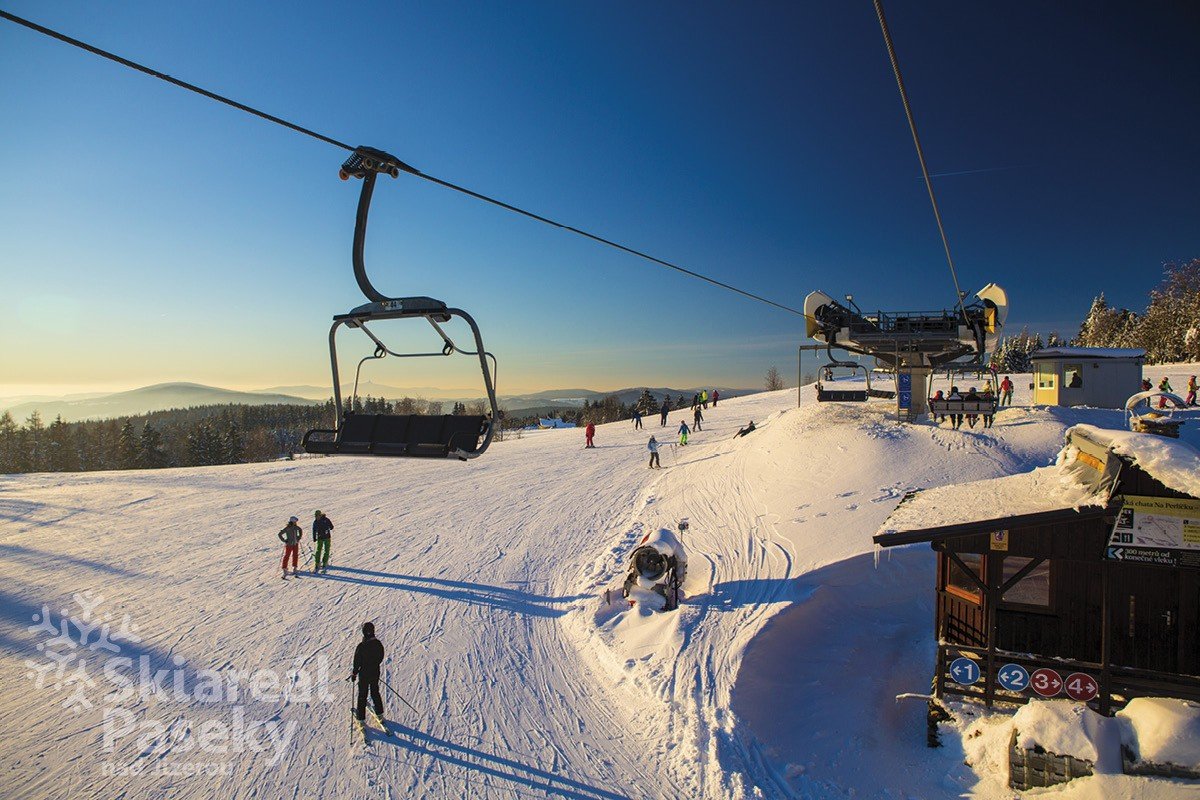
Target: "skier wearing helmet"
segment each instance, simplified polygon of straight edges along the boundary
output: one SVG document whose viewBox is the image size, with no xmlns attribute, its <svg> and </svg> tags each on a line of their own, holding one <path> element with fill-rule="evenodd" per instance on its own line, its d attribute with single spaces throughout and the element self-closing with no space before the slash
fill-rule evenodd
<svg viewBox="0 0 1200 800">
<path fill-rule="evenodd" d="M 385 655 L 383 645 L 375 636 L 375 629 L 372 622 L 365 622 L 362 626 L 363 640 L 357 645 L 354 654 L 350 681 L 358 681 L 357 702 L 354 712 L 357 720 L 362 723 L 365 719 L 367 695 L 371 695 L 375 713 L 382 726 L 384 722 L 383 704 L 379 686 L 381 665 Z"/>
<path fill-rule="evenodd" d="M 291 516 L 286 526 L 278 533 L 278 537 L 285 547 L 281 565 L 283 572 L 282 578 L 287 578 L 287 563 L 290 556 L 292 564 L 293 575 L 298 575 L 298 546 L 302 536 L 302 528 L 298 525 L 299 519 L 295 516 Z"/>
</svg>

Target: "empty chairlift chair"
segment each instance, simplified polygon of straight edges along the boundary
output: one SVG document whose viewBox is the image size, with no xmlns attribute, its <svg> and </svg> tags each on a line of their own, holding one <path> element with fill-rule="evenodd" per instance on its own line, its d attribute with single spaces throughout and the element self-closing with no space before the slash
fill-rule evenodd
<svg viewBox="0 0 1200 800">
<path fill-rule="evenodd" d="M 376 177 L 382 172 L 396 178 L 401 170 L 415 174 L 415 170 L 389 154 L 359 146 L 338 172 L 343 181 L 353 177 L 363 180 L 357 212 L 353 246 L 354 277 L 369 302 L 335 317 L 328 336 L 336 414 L 336 428 L 307 431 L 302 442 L 306 452 L 316 454 L 359 455 L 398 457 L 422 457 L 470 459 L 483 454 L 491 442 L 498 419 L 495 385 L 496 358 L 485 350 L 478 325 L 468 313 L 429 297 L 388 298 L 375 289 L 366 275 L 363 253 L 368 213 Z M 354 413 L 353 409 L 363 363 L 391 356 L 400 358 L 446 356 L 457 354 L 478 357 L 490 410 L 485 415 L 441 415 Z M 423 318 L 443 341 L 441 351 L 421 353 L 395 353 L 367 326 L 370 322 Z M 349 410 L 343 406 L 335 335 L 341 326 L 359 329 L 375 343 L 375 353 L 359 361 Z M 460 317 L 472 330 L 475 350 L 461 350 L 442 327 L 454 317 Z"/>
<path fill-rule="evenodd" d="M 854 361 L 842 361 L 834 358 L 831 346 L 827 351 L 831 362 L 823 366 L 820 371 L 830 376 L 834 367 L 839 367 L 863 370 L 868 387 L 864 390 L 836 389 L 827 388 L 818 380 L 816 385 L 817 397 L 818 402 L 866 402 L 871 395 L 871 386 L 870 371 L 864 366 Z"/>
</svg>

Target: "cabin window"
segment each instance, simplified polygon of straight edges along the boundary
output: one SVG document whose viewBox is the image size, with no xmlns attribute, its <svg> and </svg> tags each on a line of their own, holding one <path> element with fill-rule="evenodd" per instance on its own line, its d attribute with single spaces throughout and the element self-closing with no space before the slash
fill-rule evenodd
<svg viewBox="0 0 1200 800">
<path fill-rule="evenodd" d="M 1001 601 L 1007 605 L 1027 606 L 1047 610 L 1051 606 L 1050 581 L 1050 560 L 1044 560 L 1004 593 Z M 1002 585 L 1006 583 L 1029 564 L 1034 559 L 1012 556 L 1005 556 L 1002 565 Z"/>
<path fill-rule="evenodd" d="M 1055 388 L 1056 372 L 1051 364 L 1040 364 L 1037 368 L 1037 389 L 1051 389 Z"/>
<path fill-rule="evenodd" d="M 953 594 L 978 603 L 982 601 L 982 593 L 979 584 L 952 558 L 946 554 L 945 589 Z M 976 578 L 983 579 L 983 556 L 975 553 L 955 553 L 958 557 Z"/>
<path fill-rule="evenodd" d="M 1082 366 L 1078 364 L 1066 364 L 1063 368 L 1063 388 L 1083 388 L 1083 373 Z"/>
</svg>

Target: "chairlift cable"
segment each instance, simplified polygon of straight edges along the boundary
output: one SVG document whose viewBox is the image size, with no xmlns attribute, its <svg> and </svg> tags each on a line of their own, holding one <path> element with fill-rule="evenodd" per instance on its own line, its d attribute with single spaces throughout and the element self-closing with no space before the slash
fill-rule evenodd
<svg viewBox="0 0 1200 800">
<path fill-rule="evenodd" d="M 885 44 L 910 129 L 923 176 L 945 252 L 954 286 L 956 300 L 965 322 L 967 317 L 963 302 L 963 296 L 958 279 L 955 266 L 935 195 L 907 92 L 884 13 L 881 0 L 873 0 L 876 13 L 883 35 Z"/>
<path fill-rule="evenodd" d="M 195 85 L 0 9 L 1 18 L 129 68 L 252 115 L 331 145 L 353 152 L 356 148 L 344 142 Z M 586 238 L 715 286 L 802 317 L 805 312 L 783 304 L 598 235 L 560 222 L 451 182 L 425 173 L 400 161 L 397 166 L 404 172 L 438 185 L 543 223 Z"/>
</svg>

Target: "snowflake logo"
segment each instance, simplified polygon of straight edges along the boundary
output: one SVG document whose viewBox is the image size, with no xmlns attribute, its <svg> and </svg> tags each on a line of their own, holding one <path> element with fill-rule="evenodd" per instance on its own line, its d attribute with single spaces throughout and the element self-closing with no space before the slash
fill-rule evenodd
<svg viewBox="0 0 1200 800">
<path fill-rule="evenodd" d="M 63 608 L 56 622 L 47 604 L 43 605 L 40 613 L 34 613 L 28 631 L 47 636 L 36 647 L 45 659 L 40 662 L 27 658 L 24 663 L 29 670 L 25 676 L 34 681 L 36 688 L 69 693 L 60 705 L 76 714 L 92 709 L 95 704 L 87 697 L 87 691 L 96 685 L 87 670 L 88 660 L 104 662 L 111 656 L 99 653 L 117 654 L 121 652 L 121 642 L 136 643 L 142 641 L 129 615 L 125 613 L 115 631 L 112 624 L 113 614 L 100 611 L 105 597 L 87 591 L 71 595 L 77 612 Z"/>
</svg>

